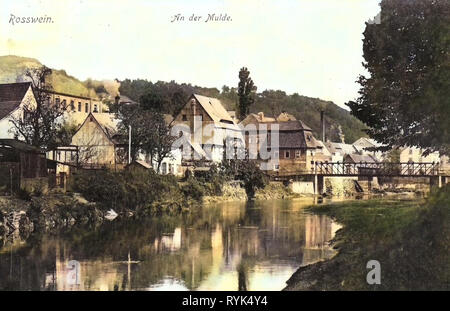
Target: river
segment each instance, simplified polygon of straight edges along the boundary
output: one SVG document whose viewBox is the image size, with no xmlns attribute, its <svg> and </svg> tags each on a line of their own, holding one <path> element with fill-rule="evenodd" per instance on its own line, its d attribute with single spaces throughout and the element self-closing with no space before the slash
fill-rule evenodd
<svg viewBox="0 0 450 311">
<path fill-rule="evenodd" d="M 189 213 L 173 216 L 165 215 L 142 221 L 112 221 L 93 229 L 77 228 L 57 235 L 35 234 L 23 240 L 18 237 L 13 238 L 0 249 L 0 290 L 274 290 L 278 291 L 286 287 L 286 282 L 300 266 L 331 258 L 336 254 L 328 242 L 340 227 L 327 216 L 308 214 L 303 208 L 314 203 L 312 199 L 297 199 L 254 202 L 231 202 L 202 206 Z"/>
</svg>

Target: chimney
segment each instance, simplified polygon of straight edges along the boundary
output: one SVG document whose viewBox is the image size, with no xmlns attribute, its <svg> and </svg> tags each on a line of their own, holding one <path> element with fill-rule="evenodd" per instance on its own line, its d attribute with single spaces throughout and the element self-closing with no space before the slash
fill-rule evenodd
<svg viewBox="0 0 450 311">
<path fill-rule="evenodd" d="M 325 111 L 321 110 L 320 115 L 321 128 L 322 134 L 322 141 L 325 142 L 325 127 L 324 112 Z"/>
</svg>

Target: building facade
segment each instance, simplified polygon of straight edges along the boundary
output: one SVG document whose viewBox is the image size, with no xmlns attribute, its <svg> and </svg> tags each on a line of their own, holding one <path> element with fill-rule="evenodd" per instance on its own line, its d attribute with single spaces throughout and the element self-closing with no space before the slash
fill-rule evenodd
<svg viewBox="0 0 450 311">
<path fill-rule="evenodd" d="M 113 117 L 113 115 L 104 113 L 100 114 L 89 113 L 82 124 L 72 138 L 71 145 L 78 147 L 78 161 L 80 166 L 87 168 L 97 168 L 122 169 L 127 163 L 127 142 L 122 142 L 121 138 L 118 134 L 117 126 L 119 121 Z"/>
<path fill-rule="evenodd" d="M 205 162 L 218 163 L 222 161 L 225 149 L 226 142 L 230 139 L 240 139 L 241 133 L 237 125 L 218 99 L 195 94 L 193 94 L 181 111 L 175 118 L 173 122 L 174 126 L 185 129 L 184 134 L 190 140 L 191 146 L 200 146 L 204 151 L 204 158 Z"/>
<path fill-rule="evenodd" d="M 280 114 L 277 118 L 267 117 L 261 112 L 260 113 L 248 115 L 240 124 L 244 136 L 245 144 L 249 154 L 253 154 L 255 148 L 258 153 L 257 159 L 263 167 L 272 173 L 280 175 L 286 175 L 306 173 L 310 173 L 314 167 L 314 158 L 319 147 L 319 144 L 312 134 L 312 130 L 304 123 L 285 113 Z M 265 158 L 263 154 L 267 151 L 271 154 L 270 158 Z M 278 139 L 278 143 L 274 142 L 273 139 Z"/>
<path fill-rule="evenodd" d="M 28 81 L 23 83 L 0 84 L 0 138 L 8 138 L 13 139 L 15 135 L 14 126 L 11 121 L 14 119 L 22 119 L 24 116 L 24 107 L 28 106 L 32 107 L 36 107 L 36 101 L 31 84 Z M 22 139 L 19 134 L 18 139 Z"/>
</svg>

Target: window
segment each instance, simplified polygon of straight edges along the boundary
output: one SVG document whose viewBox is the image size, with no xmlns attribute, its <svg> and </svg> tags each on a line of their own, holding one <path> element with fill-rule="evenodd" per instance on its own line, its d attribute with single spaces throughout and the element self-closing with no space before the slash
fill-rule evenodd
<svg viewBox="0 0 450 311">
<path fill-rule="evenodd" d="M 182 121 L 187 121 L 187 117 L 186 114 L 183 114 L 182 117 Z"/>
<path fill-rule="evenodd" d="M 279 170 L 279 164 L 275 164 L 277 165 L 274 165 L 274 170 L 277 170 L 275 171 Z"/>
<path fill-rule="evenodd" d="M 96 103 L 94 106 L 94 111 L 92 112 L 98 112 L 97 105 Z"/>
<path fill-rule="evenodd" d="M 85 103 L 85 113 L 88 113 L 89 111 L 89 104 L 87 103 Z"/>
<path fill-rule="evenodd" d="M 56 98 L 55 100 L 56 106 L 59 106 L 60 104 L 60 98 Z"/>
<path fill-rule="evenodd" d="M 285 158 L 290 158 L 290 151 L 285 151 Z"/>
<path fill-rule="evenodd" d="M 411 149 L 409 149 L 409 153 L 410 155 L 413 154 L 413 150 Z"/>
<path fill-rule="evenodd" d="M 301 151 L 300 150 L 296 150 L 295 152 L 295 156 L 296 158 L 300 158 L 301 154 Z"/>
<path fill-rule="evenodd" d="M 82 108 L 81 102 L 79 102 L 78 105 L 78 111 L 81 112 Z"/>
<path fill-rule="evenodd" d="M 162 174 L 167 174 L 167 163 L 162 163 Z"/>
</svg>

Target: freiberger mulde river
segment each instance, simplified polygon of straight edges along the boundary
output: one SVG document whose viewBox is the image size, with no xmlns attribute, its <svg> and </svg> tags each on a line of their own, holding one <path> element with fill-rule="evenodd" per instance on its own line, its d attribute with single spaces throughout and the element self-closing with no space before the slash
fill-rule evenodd
<svg viewBox="0 0 450 311">
<path fill-rule="evenodd" d="M 160 216 L 142 221 L 114 221 L 89 230 L 79 228 L 57 235 L 44 235 L 34 234 L 23 241 L 18 236 L 0 248 L 0 289 L 21 290 L 281 290 L 286 286 L 286 282 L 300 266 L 331 258 L 335 253 L 329 243 L 340 226 L 326 216 L 309 214 L 304 211 L 304 207 L 313 204 L 313 199 L 253 202 L 230 202 L 196 208 L 193 212 L 175 216 Z"/>
</svg>

